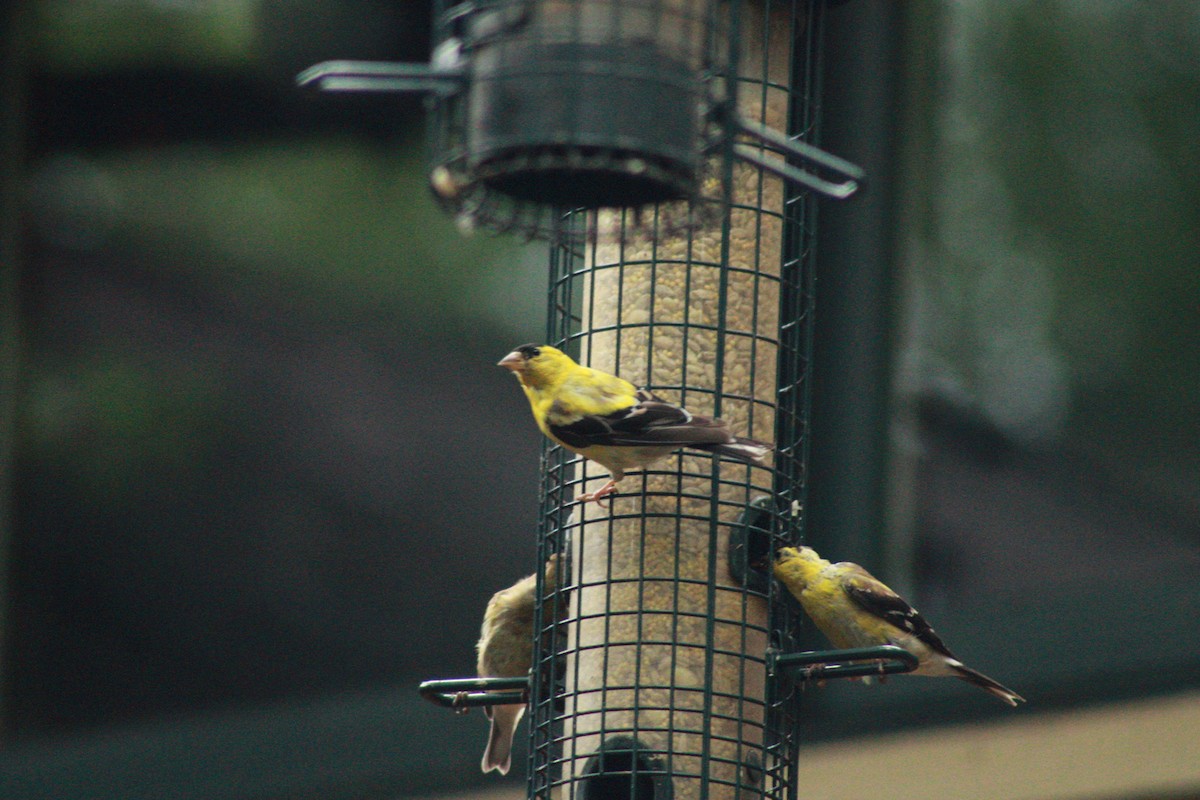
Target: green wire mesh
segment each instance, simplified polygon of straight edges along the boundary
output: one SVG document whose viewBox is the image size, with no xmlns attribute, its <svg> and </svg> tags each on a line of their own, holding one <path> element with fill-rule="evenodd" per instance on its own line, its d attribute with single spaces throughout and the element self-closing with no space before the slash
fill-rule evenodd
<svg viewBox="0 0 1200 800">
<path fill-rule="evenodd" d="M 737 433 L 776 443 L 770 466 L 755 466 L 684 452 L 623 480 L 610 511 L 573 502 L 608 474 L 553 445 L 544 449 L 538 563 L 559 552 L 571 553 L 572 569 L 559 590 L 571 593 L 570 612 L 555 624 L 539 604 L 530 704 L 529 797 L 548 800 L 626 798 L 795 797 L 797 681 L 766 681 L 769 658 L 796 651 L 797 610 L 772 581 L 730 568 L 732 548 L 774 549 L 801 540 L 805 501 L 813 294 L 814 203 L 810 195 L 737 160 L 729 143 L 706 160 L 700 198 L 645 209 L 565 213 L 560 223 L 568 233 L 551 248 L 548 340 L 590 366 L 613 372 L 693 411 L 725 417 Z M 721 4 L 730 41 L 738 110 L 744 116 L 814 141 L 819 93 L 821 2 L 743 3 Z M 751 510 L 766 518 L 754 526 L 767 537 L 745 535 Z"/>
</svg>

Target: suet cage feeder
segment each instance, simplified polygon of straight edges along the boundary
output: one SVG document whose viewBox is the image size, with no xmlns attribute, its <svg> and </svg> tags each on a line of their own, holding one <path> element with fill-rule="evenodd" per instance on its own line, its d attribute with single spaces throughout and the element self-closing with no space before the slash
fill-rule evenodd
<svg viewBox="0 0 1200 800">
<path fill-rule="evenodd" d="M 736 53 L 736 18 L 726 0 L 482 0 L 435 4 L 434 54 L 429 64 L 335 61 L 316 65 L 299 76 L 300 83 L 334 91 L 414 91 L 427 93 L 430 99 L 431 189 L 466 227 L 482 227 L 556 239 L 588 231 L 565 221 L 566 213 L 582 209 L 643 207 L 679 199 L 699 206 L 713 151 L 727 144 L 734 155 L 834 196 L 852 193 L 862 175 L 855 166 L 737 115 L 734 97 L 738 88 L 730 64 Z M 802 161 L 832 178 L 798 168 L 787 160 Z M 678 219 L 700 224 L 695 213 Z"/>
<path fill-rule="evenodd" d="M 790 800 L 796 796 L 797 698 L 805 676 L 835 677 L 910 669 L 910 661 L 890 650 L 796 655 L 799 614 L 788 594 L 752 566 L 761 558 L 804 539 L 814 292 L 816 197 L 846 198 L 859 187 L 861 170 L 818 149 L 823 0 L 491 0 L 436 8 L 434 57 L 428 66 L 329 61 L 305 72 L 300 81 L 330 90 L 425 91 L 432 97 L 433 190 L 451 208 L 478 224 L 551 237 L 548 341 L 588 365 L 620 376 L 696 413 L 723 417 L 738 434 L 775 443 L 769 465 L 751 465 L 684 451 L 624 480 L 609 509 L 574 499 L 607 479 L 608 472 L 548 443 L 544 451 L 536 564 L 568 553 L 570 569 L 548 593 L 539 572 L 531 676 L 515 696 L 512 682 L 434 681 L 422 685 L 422 694 L 448 707 L 529 700 L 529 800 L 711 800 L 753 797 Z"/>
</svg>

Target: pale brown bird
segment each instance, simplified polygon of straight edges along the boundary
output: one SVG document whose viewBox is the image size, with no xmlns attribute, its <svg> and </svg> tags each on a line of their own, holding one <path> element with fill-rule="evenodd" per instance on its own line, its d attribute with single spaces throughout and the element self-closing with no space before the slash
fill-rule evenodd
<svg viewBox="0 0 1200 800">
<path fill-rule="evenodd" d="M 531 668 L 534 642 L 534 620 L 537 575 L 525 576 L 511 586 L 496 592 L 487 605 L 477 646 L 477 673 L 480 678 L 511 678 L 527 676 Z M 485 713 L 491 721 L 488 742 L 482 758 L 481 769 L 485 773 L 495 770 L 507 775 L 511 765 L 511 752 L 515 730 L 527 708 L 523 702 L 485 707 Z M 548 560 L 544 568 L 545 593 L 548 598 L 558 588 L 561 554 Z M 555 603 L 547 603 L 546 610 L 555 619 L 560 618 L 565 609 L 564 598 L 560 595 Z"/>
</svg>

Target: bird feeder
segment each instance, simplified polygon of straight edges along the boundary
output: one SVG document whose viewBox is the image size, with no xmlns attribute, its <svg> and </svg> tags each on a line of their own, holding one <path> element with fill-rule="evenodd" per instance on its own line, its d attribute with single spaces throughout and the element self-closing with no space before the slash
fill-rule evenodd
<svg viewBox="0 0 1200 800">
<path fill-rule="evenodd" d="M 572 502 L 607 478 L 607 471 L 548 444 L 544 457 L 539 559 L 567 550 L 572 553 L 571 613 L 555 625 L 547 616 L 535 656 L 536 679 L 531 694 L 530 798 L 592 800 L 793 797 L 796 783 L 796 697 L 803 668 L 862 675 L 874 665 L 838 664 L 839 655 L 818 654 L 815 661 L 795 662 L 794 609 L 775 586 L 747 567 L 759 557 L 801 539 L 805 505 L 813 286 L 814 187 L 759 166 L 777 155 L 771 139 L 734 144 L 707 154 L 698 195 L 689 203 L 568 214 L 564 223 L 579 228 L 552 247 L 548 340 L 592 367 L 619 375 L 695 412 L 725 418 L 736 433 L 776 444 L 772 464 L 758 467 L 685 451 L 623 481 L 610 510 Z M 738 86 L 733 116 L 747 129 L 788 131 L 806 141 L 816 137 L 822 3 L 762 4 L 724 3 L 720 29 L 737 32 L 728 84 Z"/>
<path fill-rule="evenodd" d="M 575 501 L 607 479 L 607 471 L 548 444 L 544 452 L 537 564 L 566 552 L 571 569 L 549 595 L 538 585 L 528 706 L 530 800 L 678 800 L 796 796 L 796 695 L 803 672 L 819 667 L 850 676 L 876 667 L 839 661 L 845 653 L 794 657 L 795 610 L 776 586 L 749 567 L 758 558 L 802 539 L 806 497 L 816 199 L 850 197 L 863 177 L 857 167 L 817 149 L 823 0 L 491 0 L 436 8 L 434 57 L 428 66 L 329 61 L 305 72 L 300 82 L 338 91 L 425 91 L 432 99 L 433 191 L 470 223 L 551 237 L 548 341 L 588 365 L 620 376 L 694 412 L 724 418 L 737 434 L 776 444 L 767 466 L 725 461 L 712 454 L 682 452 L 624 480 L 610 508 Z M 521 702 L 511 683 L 471 680 L 426 683 L 422 693 L 445 706 Z M 902 657 L 872 650 L 846 659 L 891 659 L 884 672 L 911 668 Z"/>
<path fill-rule="evenodd" d="M 566 212 L 581 209 L 642 207 L 674 200 L 697 201 L 702 195 L 711 153 L 727 145 L 736 157 L 836 197 L 855 191 L 862 173 L 854 166 L 737 113 L 730 64 L 737 38 L 729 3 L 719 0 L 483 0 L 435 4 L 434 56 L 429 64 L 338 61 L 320 63 L 298 76 L 301 83 L 333 91 L 416 91 L 430 94 L 432 163 L 430 182 L 436 196 L 468 226 L 480 226 L 558 239 L 579 227 L 563 223 Z M 806 163 L 811 170 L 800 169 L 789 161 Z"/>
</svg>

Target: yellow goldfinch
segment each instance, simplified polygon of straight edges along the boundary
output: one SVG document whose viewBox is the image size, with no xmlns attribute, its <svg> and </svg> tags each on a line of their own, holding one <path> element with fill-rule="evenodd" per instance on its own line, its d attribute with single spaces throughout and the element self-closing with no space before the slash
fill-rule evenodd
<svg viewBox="0 0 1200 800">
<path fill-rule="evenodd" d="M 904 648 L 916 656 L 919 664 L 912 674 L 936 677 L 956 677 L 981 688 L 1012 706 L 1025 701 L 1022 697 L 990 678 L 962 664 L 950 651 L 916 609 L 859 565 L 848 562 L 830 563 L 808 547 L 780 549 L 773 571 L 775 575 L 799 601 L 814 623 L 837 648 L 856 648 L 891 644 Z"/>
<path fill-rule="evenodd" d="M 507 588 L 496 592 L 487 605 L 477 646 L 477 673 L 480 678 L 501 677 L 522 677 L 530 672 L 534 642 L 536 575 L 529 575 Z M 526 709 L 525 703 L 485 706 L 485 713 L 491 721 L 488 741 L 480 766 L 484 773 L 494 770 L 507 775 L 511 765 L 511 754 L 514 732 Z M 558 588 L 559 555 L 546 562 L 544 573 L 545 592 L 548 596 Z M 552 613 L 557 619 L 566 608 L 560 601 Z"/>
<path fill-rule="evenodd" d="M 580 496 L 580 502 L 596 501 L 613 493 L 627 470 L 644 468 L 682 447 L 707 451 L 753 463 L 762 463 L 772 446 L 733 435 L 723 420 L 693 415 L 682 408 L 663 401 L 623 379 L 580 365 L 553 346 L 529 344 L 519 347 L 497 364 L 515 373 L 529 400 L 535 420 L 544 434 L 568 450 L 600 464 L 611 472 L 611 480 L 597 491 Z"/>
</svg>

